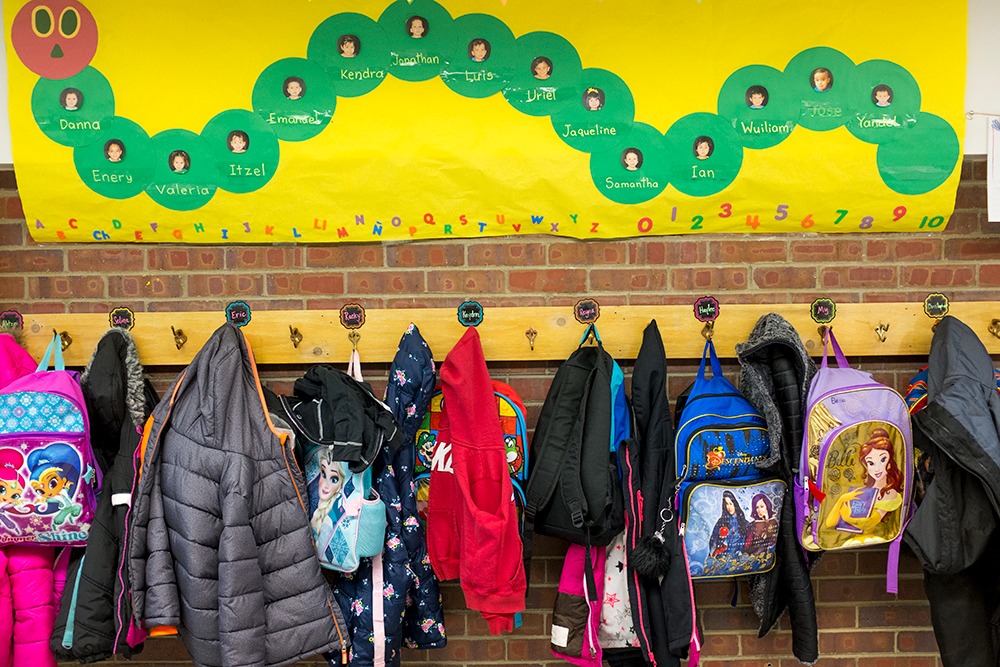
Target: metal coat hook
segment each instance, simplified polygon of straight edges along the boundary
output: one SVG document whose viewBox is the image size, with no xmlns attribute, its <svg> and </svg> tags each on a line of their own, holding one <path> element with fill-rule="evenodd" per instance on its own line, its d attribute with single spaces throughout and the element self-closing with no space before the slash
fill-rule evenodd
<svg viewBox="0 0 1000 667">
<path fill-rule="evenodd" d="M 53 335 L 59 337 L 61 341 L 61 348 L 63 352 L 72 344 L 73 340 L 71 336 L 66 331 L 58 332 L 53 327 Z"/>
<path fill-rule="evenodd" d="M 290 335 L 290 339 L 293 344 L 293 347 L 297 349 L 303 338 L 297 327 L 293 328 L 292 325 L 289 325 Z"/>
<path fill-rule="evenodd" d="M 714 327 L 715 321 L 711 320 L 706 322 L 705 322 L 704 326 L 701 331 L 701 335 L 707 340 L 711 340 L 714 334 Z"/>
<path fill-rule="evenodd" d="M 348 335 L 348 338 L 352 344 L 353 350 L 357 351 L 358 342 L 360 341 L 361 335 L 357 330 L 351 330 Z"/>
<path fill-rule="evenodd" d="M 525 332 L 525 336 L 526 336 L 529 342 L 530 348 L 533 352 L 534 348 L 534 343 L 538 333 L 533 327 L 529 327 Z"/>
<path fill-rule="evenodd" d="M 996 338 L 1000 338 L 1000 319 L 993 319 L 988 329 L 991 334 Z"/>
<path fill-rule="evenodd" d="M 171 329 L 177 350 L 180 350 L 187 341 L 188 340 L 182 329 L 176 329 L 171 325 Z"/>
<path fill-rule="evenodd" d="M 826 342 L 827 332 L 832 328 L 824 324 L 818 327 L 817 330 L 820 337 L 821 341 Z"/>
<path fill-rule="evenodd" d="M 886 340 L 886 336 L 890 326 L 889 324 L 884 324 L 880 321 L 878 325 L 874 329 L 876 334 L 881 342 L 884 343 Z"/>
</svg>

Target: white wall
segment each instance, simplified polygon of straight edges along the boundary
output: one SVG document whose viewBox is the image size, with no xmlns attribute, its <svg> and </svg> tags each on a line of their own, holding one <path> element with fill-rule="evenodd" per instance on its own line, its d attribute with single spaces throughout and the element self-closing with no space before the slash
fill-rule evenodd
<svg viewBox="0 0 1000 667">
<path fill-rule="evenodd" d="M 1000 116 L 1000 39 L 1000 3 L 996 0 L 969 0 L 968 64 L 965 100 L 965 109 L 983 115 L 975 115 L 967 121 L 964 152 L 968 154 L 986 154 L 988 114 Z M 0 151 L 0 164 L 12 164 L 10 132 L 7 110 L 8 93 L 6 82 L 6 46 L 0 50 Z"/>
</svg>

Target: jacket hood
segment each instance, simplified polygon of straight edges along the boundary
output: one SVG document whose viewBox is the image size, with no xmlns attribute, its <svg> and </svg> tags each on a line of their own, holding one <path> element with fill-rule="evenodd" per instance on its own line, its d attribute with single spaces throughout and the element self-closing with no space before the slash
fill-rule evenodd
<svg viewBox="0 0 1000 667">
<path fill-rule="evenodd" d="M 17 341 L 13 335 L 5 332 L 0 334 L 0 389 L 16 379 L 35 372 L 38 364 L 30 355 Z"/>
<path fill-rule="evenodd" d="M 127 416 L 137 426 L 142 426 L 148 414 L 145 398 L 143 375 L 144 370 L 139 358 L 134 339 L 127 330 L 116 327 L 108 330 L 99 341 L 91 359 L 81 375 L 81 384 L 91 412 L 91 424 L 97 418 L 109 429 L 113 427 L 116 435 Z"/>
<path fill-rule="evenodd" d="M 404 445 L 413 444 L 416 434 L 428 407 L 435 388 L 435 365 L 431 350 L 415 324 L 411 323 L 401 338 L 390 371 L 384 400 L 401 426 Z"/>
<path fill-rule="evenodd" d="M 757 465 L 761 468 L 773 468 L 783 460 L 787 468 L 797 468 L 801 442 L 789 442 L 785 434 L 785 424 L 789 415 L 803 416 L 808 387 L 817 370 L 816 364 L 806 351 L 798 333 L 790 323 L 777 313 L 769 313 L 759 319 L 745 342 L 735 346 L 741 369 L 740 388 L 749 401 L 763 413 L 768 424 L 771 452 L 766 460 Z M 794 369 L 794 377 L 776 370 L 774 361 L 779 358 L 789 359 Z M 798 406 L 776 397 L 793 395 L 797 392 Z"/>
</svg>

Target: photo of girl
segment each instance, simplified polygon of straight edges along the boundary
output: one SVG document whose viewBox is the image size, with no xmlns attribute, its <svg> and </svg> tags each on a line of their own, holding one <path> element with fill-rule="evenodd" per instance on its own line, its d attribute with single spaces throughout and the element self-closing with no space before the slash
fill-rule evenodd
<svg viewBox="0 0 1000 667">
<path fill-rule="evenodd" d="M 317 550 L 326 561 L 333 561 L 337 548 L 335 539 L 337 526 L 345 516 L 344 499 L 344 487 L 350 475 L 346 462 L 332 460 L 332 449 L 323 448 L 307 462 L 306 471 L 307 483 L 310 506 L 310 522 L 316 541 Z"/>
<path fill-rule="evenodd" d="M 732 491 L 726 490 L 723 495 L 721 514 L 714 527 L 709 542 L 709 556 L 714 559 L 725 555 L 731 558 L 735 558 L 743 552 L 750 529 L 750 524 L 746 519 L 744 512 Z"/>
<path fill-rule="evenodd" d="M 764 493 L 759 493 L 753 496 L 751 505 L 752 519 L 743 549 L 748 554 L 752 555 L 766 552 L 777 544 L 778 524 L 774 514 L 771 500 Z"/>
<path fill-rule="evenodd" d="M 904 477 L 895 459 L 893 443 L 887 430 L 883 428 L 874 428 L 859 452 L 858 459 L 864 468 L 864 486 L 851 489 L 839 496 L 825 521 L 826 527 L 849 533 L 867 533 L 888 539 L 888 534 L 895 528 L 889 527 L 882 531 L 886 535 L 877 535 L 877 531 L 886 516 L 901 508 Z"/>
<path fill-rule="evenodd" d="M 291 100 L 299 100 L 305 95 L 305 86 L 304 81 L 301 77 L 295 76 L 290 76 L 284 80 L 282 88 L 284 95 Z"/>
<path fill-rule="evenodd" d="M 486 40 L 482 38 L 476 38 L 471 41 L 468 46 L 468 54 L 470 59 L 475 62 L 484 62 L 490 57 L 491 49 L 490 43 Z"/>
<path fill-rule="evenodd" d="M 530 67 L 532 74 L 536 79 L 545 80 L 550 77 L 553 69 L 553 63 L 548 57 L 542 56 L 538 56 L 531 61 Z"/>
<path fill-rule="evenodd" d="M 245 153 L 249 146 L 249 137 L 247 133 L 241 130 L 232 130 L 227 137 L 227 145 L 229 150 L 233 153 Z"/>
<path fill-rule="evenodd" d="M 175 150 L 170 153 L 168 160 L 169 167 L 174 173 L 183 174 L 187 172 L 190 167 L 190 158 L 189 154 L 182 150 Z"/>
<path fill-rule="evenodd" d="M 125 155 L 125 151 L 123 143 L 117 139 L 109 139 L 104 146 L 104 154 L 107 160 L 111 162 L 117 163 L 122 161 Z"/>
<path fill-rule="evenodd" d="M 583 104 L 585 109 L 589 111 L 599 111 L 605 105 L 605 93 L 599 88 L 590 87 L 585 90 L 583 97 Z"/>
<path fill-rule="evenodd" d="M 83 95 L 81 91 L 75 88 L 66 88 L 60 95 L 60 105 L 67 111 L 76 111 L 83 105 Z"/>
<path fill-rule="evenodd" d="M 642 153 L 637 148 L 631 147 L 624 150 L 621 155 L 621 163 L 624 168 L 629 171 L 637 171 L 642 166 L 643 160 Z"/>
<path fill-rule="evenodd" d="M 406 30 L 411 37 L 417 39 L 425 37 L 429 31 L 429 26 L 426 19 L 420 16 L 411 16 L 406 22 Z"/>
<path fill-rule="evenodd" d="M 345 34 L 340 37 L 337 42 L 338 51 L 341 56 L 345 58 L 353 58 L 360 53 L 360 41 L 358 37 L 351 34 Z"/>
<path fill-rule="evenodd" d="M 708 159 L 714 151 L 714 142 L 710 137 L 702 135 L 696 138 L 693 145 L 693 152 L 697 159 L 702 160 Z"/>
</svg>

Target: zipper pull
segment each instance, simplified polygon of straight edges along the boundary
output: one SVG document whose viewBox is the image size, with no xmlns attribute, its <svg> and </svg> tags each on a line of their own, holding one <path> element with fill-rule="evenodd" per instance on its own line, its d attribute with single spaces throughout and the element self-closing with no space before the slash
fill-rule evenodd
<svg viewBox="0 0 1000 667">
<path fill-rule="evenodd" d="M 686 523 L 681 523 L 679 529 L 679 536 L 682 537 L 685 535 Z"/>
</svg>

